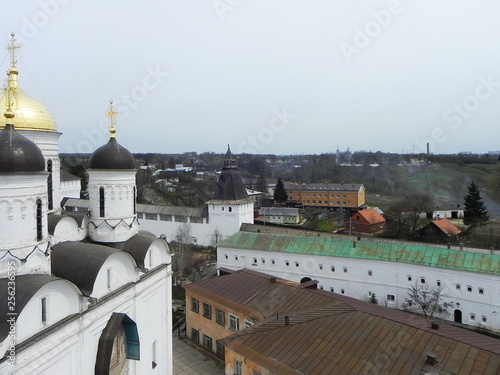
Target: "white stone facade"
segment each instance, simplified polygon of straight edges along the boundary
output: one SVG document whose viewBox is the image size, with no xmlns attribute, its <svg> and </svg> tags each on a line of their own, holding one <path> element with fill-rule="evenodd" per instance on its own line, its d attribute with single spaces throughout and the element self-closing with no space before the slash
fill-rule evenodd
<svg viewBox="0 0 500 375">
<path fill-rule="evenodd" d="M 297 282 L 306 277 L 318 281 L 318 288 L 367 301 L 374 292 L 379 304 L 399 308 L 408 295 L 409 288 L 413 285 L 427 285 L 431 288 L 441 287 L 443 300 L 454 303 L 454 308 L 449 309 L 449 320 L 458 320 L 460 315 L 462 324 L 477 326 L 500 331 L 500 275 L 462 271 L 404 263 L 293 253 L 289 253 L 220 247 L 217 250 L 217 266 L 234 270 L 247 268 Z"/>
</svg>

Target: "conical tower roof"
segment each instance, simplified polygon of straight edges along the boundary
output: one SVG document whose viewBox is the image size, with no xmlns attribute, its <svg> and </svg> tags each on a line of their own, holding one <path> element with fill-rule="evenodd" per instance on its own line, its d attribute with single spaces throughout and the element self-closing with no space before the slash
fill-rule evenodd
<svg viewBox="0 0 500 375">
<path fill-rule="evenodd" d="M 214 200 L 221 201 L 236 201 L 248 199 L 248 195 L 242 181 L 240 176 L 237 171 L 236 161 L 233 157 L 229 145 L 224 161 L 224 165 L 222 169 L 221 174 L 217 183 L 215 191 Z"/>
</svg>

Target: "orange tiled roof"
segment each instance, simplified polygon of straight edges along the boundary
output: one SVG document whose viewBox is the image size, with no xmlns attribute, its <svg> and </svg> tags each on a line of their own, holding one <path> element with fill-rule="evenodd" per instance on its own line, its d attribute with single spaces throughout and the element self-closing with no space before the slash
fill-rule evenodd
<svg viewBox="0 0 500 375">
<path fill-rule="evenodd" d="M 378 223 L 385 222 L 385 220 L 375 209 L 371 208 L 367 208 L 359 211 L 355 214 L 353 216 L 357 215 L 358 214 L 364 217 L 366 221 L 370 224 L 374 224 Z"/>
<path fill-rule="evenodd" d="M 435 225 L 443 232 L 449 237 L 452 237 L 458 235 L 462 233 L 462 231 L 453 224 L 447 219 L 446 218 L 442 218 L 440 219 L 434 220 L 431 222 Z"/>
</svg>

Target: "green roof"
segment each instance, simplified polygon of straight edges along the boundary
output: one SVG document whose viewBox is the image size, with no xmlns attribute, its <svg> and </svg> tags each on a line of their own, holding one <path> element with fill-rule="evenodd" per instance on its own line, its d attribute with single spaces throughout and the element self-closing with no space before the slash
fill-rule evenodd
<svg viewBox="0 0 500 375">
<path fill-rule="evenodd" d="M 352 240 L 332 238 L 244 232 L 240 231 L 218 244 L 218 248 L 235 248 L 239 249 L 315 255 L 405 263 L 456 270 L 500 275 L 500 255 L 469 252 L 402 242 L 383 242 L 364 239 L 356 242 L 355 248 Z"/>
</svg>

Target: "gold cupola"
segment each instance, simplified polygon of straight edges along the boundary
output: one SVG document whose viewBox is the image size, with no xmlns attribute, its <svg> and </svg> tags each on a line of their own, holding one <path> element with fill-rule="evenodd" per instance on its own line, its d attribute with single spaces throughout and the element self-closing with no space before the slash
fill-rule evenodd
<svg viewBox="0 0 500 375">
<path fill-rule="evenodd" d="M 5 84 L 0 97 L 0 113 L 5 112 L 9 105 L 8 101 L 10 96 L 10 106 L 14 116 L 13 120 L 13 124 L 17 130 L 53 131 L 57 131 L 55 120 L 46 106 L 26 94 L 21 88 L 18 81 L 18 71 L 16 66 L 17 62 L 16 55 L 16 50 L 20 48 L 15 39 L 15 35 L 11 34 L 12 39 L 6 49 L 9 50 L 11 66 L 7 72 L 8 77 Z M 4 128 L 6 124 L 7 118 L 3 118 L 0 124 L 0 129 Z"/>
</svg>

